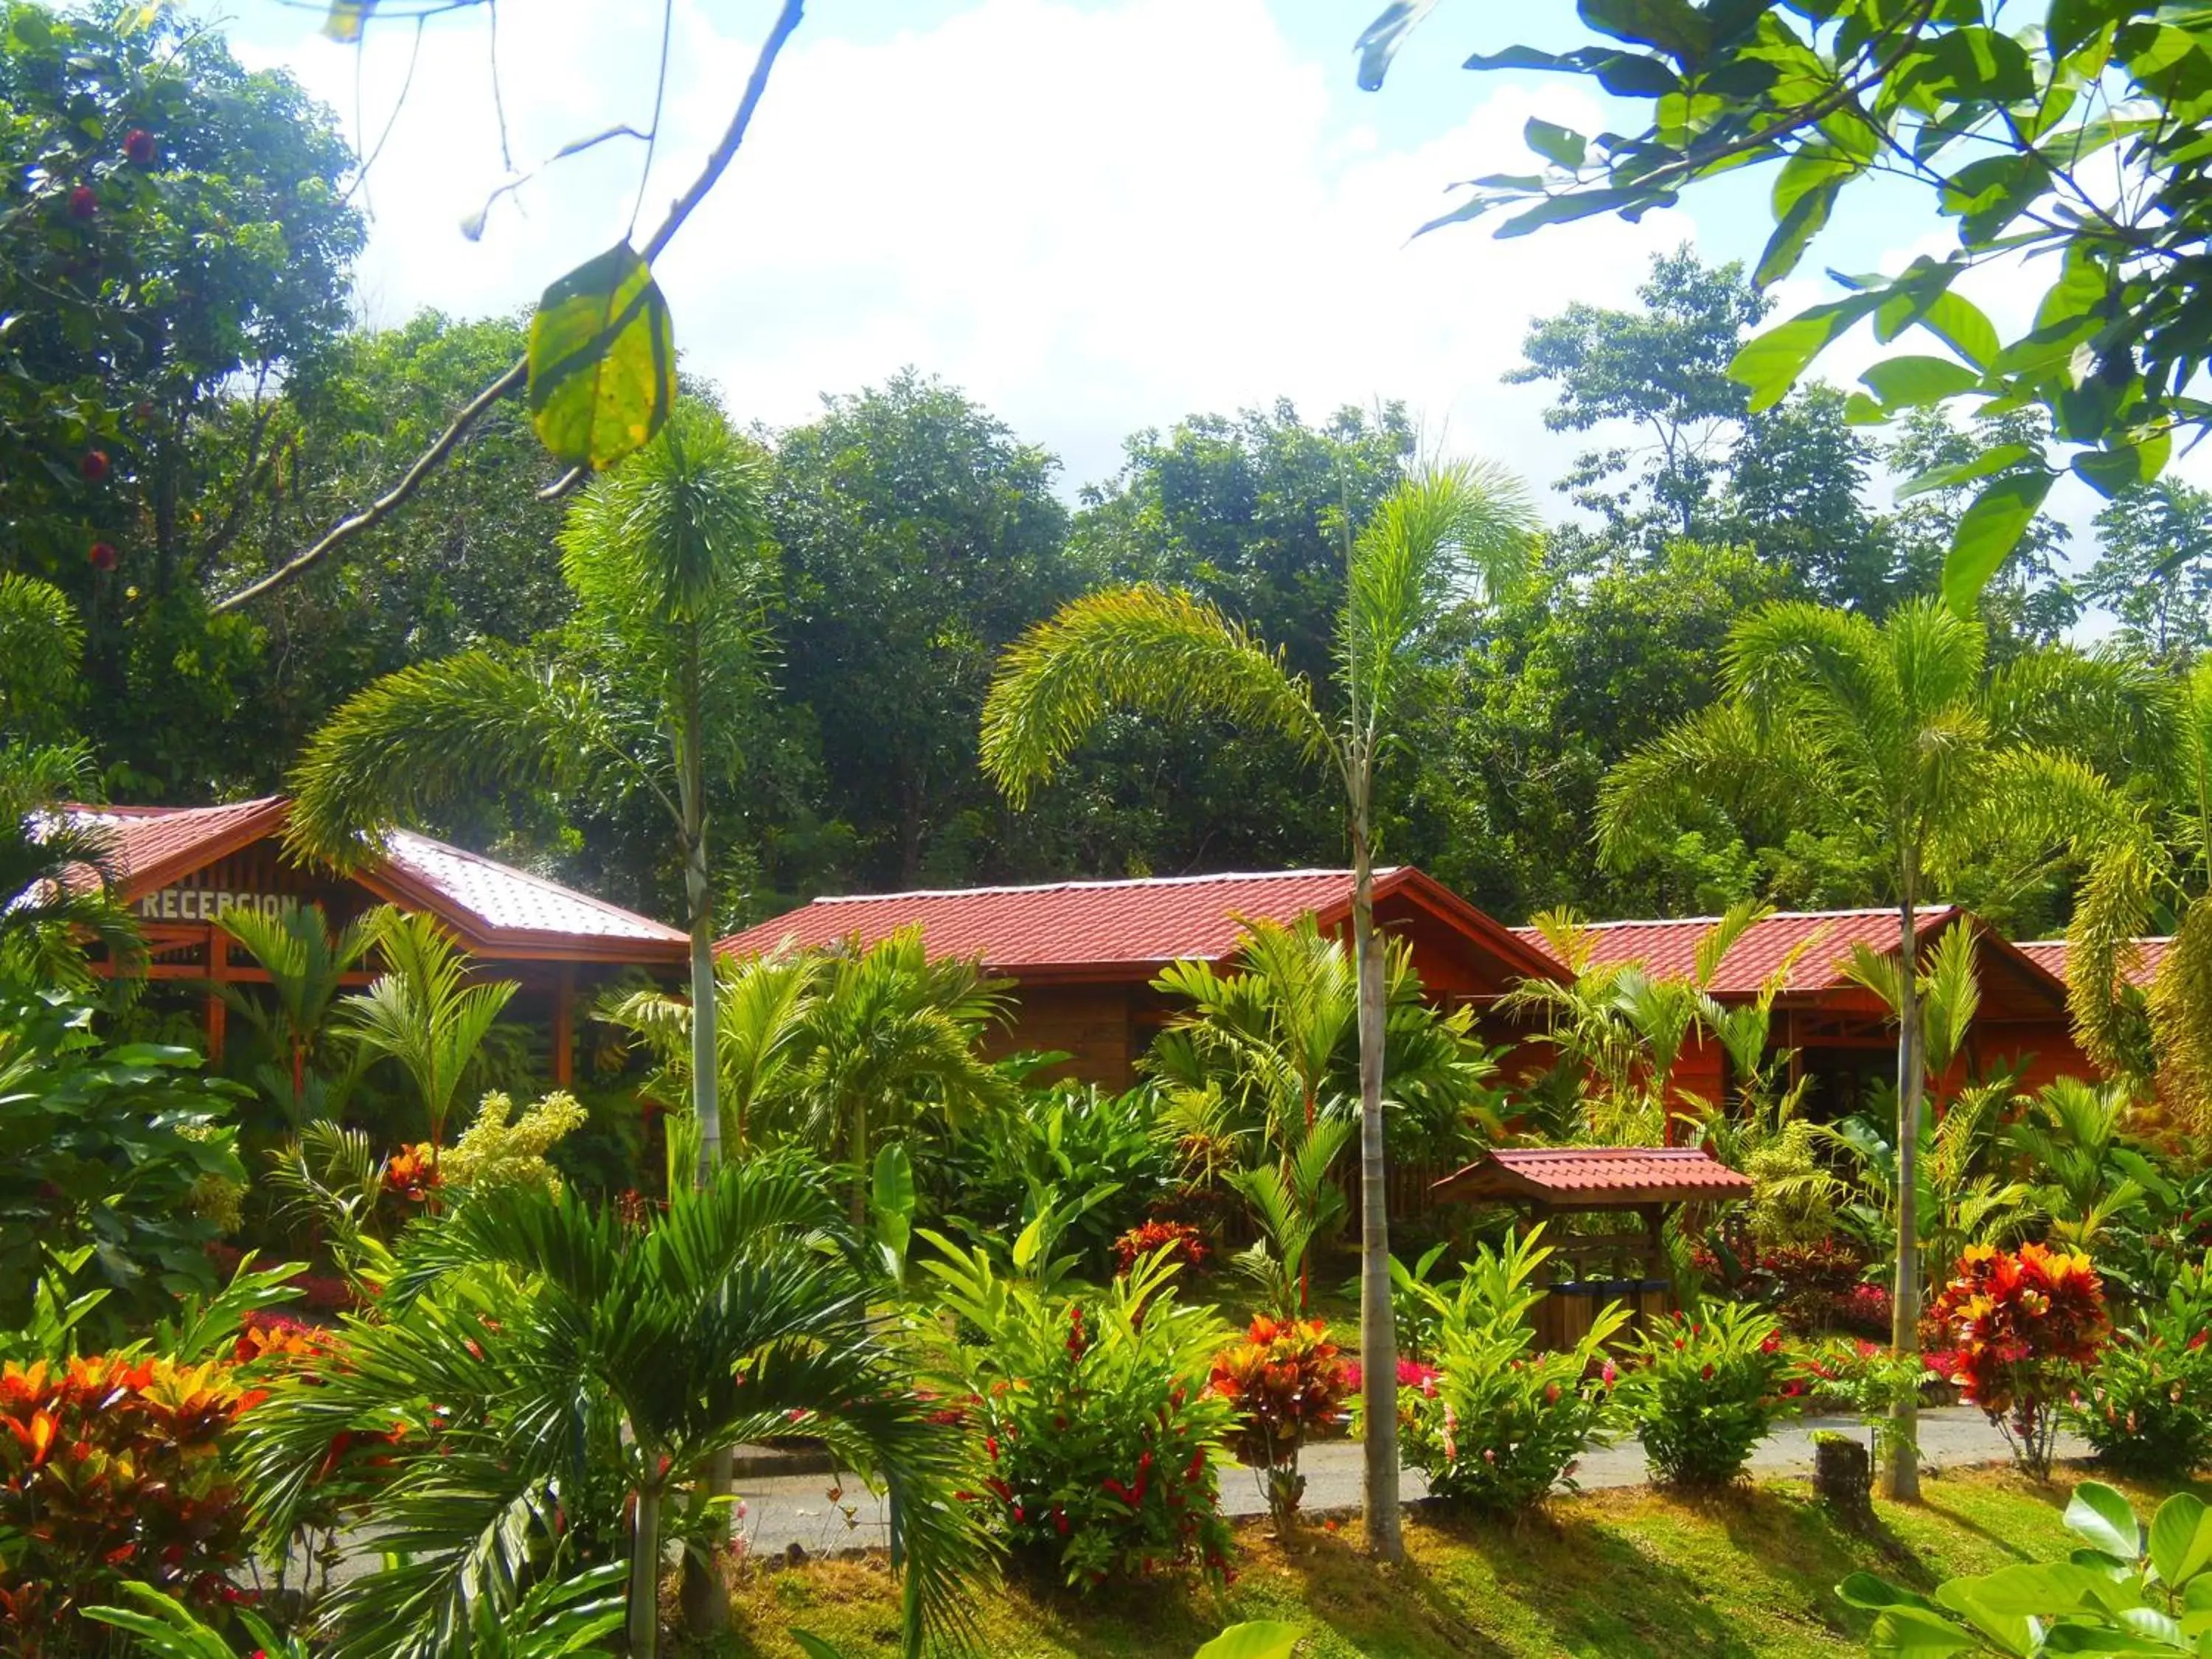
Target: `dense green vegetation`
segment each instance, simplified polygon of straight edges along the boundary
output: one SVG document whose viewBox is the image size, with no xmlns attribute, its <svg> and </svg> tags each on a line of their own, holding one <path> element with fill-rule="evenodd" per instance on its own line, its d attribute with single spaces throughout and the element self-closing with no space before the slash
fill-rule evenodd
<svg viewBox="0 0 2212 1659">
<path fill-rule="evenodd" d="M 38 1658 L 1186 1650 L 1231 1618 L 1305 1632 L 1309 1652 L 2179 1651 L 2212 1559 L 2212 1517 L 2168 1495 L 2146 1534 L 2118 1492 L 2085 1485 L 2063 1521 L 2095 1555 L 2067 1562 L 2051 1486 L 2054 1435 L 2079 1430 L 2112 1468 L 2187 1480 L 2212 1455 L 2212 555 L 2207 499 L 2160 477 L 2176 433 L 2201 425 L 2194 279 L 2142 214 L 2185 230 L 2202 143 L 2202 33 L 2119 4 L 2057 6 L 2025 43 L 1994 33 L 1973 6 L 1813 7 L 1811 44 L 1769 7 L 1584 9 L 1613 38 L 1652 50 L 1559 59 L 1661 112 L 1640 144 L 1534 125 L 1522 228 L 1587 211 L 1640 210 L 1741 156 L 1787 160 L 1778 237 L 1750 275 L 1683 251 L 1655 259 L 1635 306 L 1536 320 L 1510 380 L 1543 385 L 1554 429 L 1589 434 L 1555 514 L 1497 466 L 1419 453 L 1407 411 L 1340 412 L 1317 425 L 1285 404 L 1133 434 L 1119 472 L 1069 495 L 1054 459 L 957 389 L 914 368 L 830 398 L 817 420 L 748 429 L 714 386 L 678 380 L 650 265 L 743 135 L 635 252 L 626 241 L 556 282 L 529 321 L 426 315 L 395 330 L 348 322 L 358 177 L 327 113 L 179 13 L 0 3 L 0 1603 Z M 382 906 L 342 925 L 309 907 L 226 924 L 268 977 L 186 988 L 240 1017 L 218 1064 L 114 891 L 114 842 L 70 802 L 204 802 L 284 787 L 293 852 L 343 871 L 415 822 L 678 917 L 690 937 L 688 986 L 618 979 L 589 1012 L 605 1041 L 575 1092 L 548 1088 L 514 982 L 487 976 L 432 916 Z M 1351 938 L 1253 923 L 1235 957 L 1169 965 L 1133 1087 L 1051 1080 L 1062 1057 L 1000 1052 L 1013 989 L 915 931 L 717 962 L 720 928 L 823 890 L 1272 866 L 1348 864 Z M 1870 130 L 1916 137 L 1924 169 L 1978 128 L 2010 147 L 1942 178 L 1970 260 L 2017 219 L 2065 258 L 2034 332 L 2003 346 L 1948 267 L 1861 284 L 1849 300 L 1777 325 L 1766 290 L 1822 225 Z M 1702 1146 L 1739 1174 L 1741 1195 L 1609 1235 L 1569 1216 L 1516 1231 L 1497 1207 L 1390 1212 L 1393 1176 L 1510 1145 Z M 1714 988 L 1729 949 L 1780 904 L 1884 903 L 1896 947 L 1847 961 L 1897 1032 L 1895 1081 L 1812 1097 L 1777 1020 L 1788 963 L 1747 1000 Z M 1809 1401 L 1862 1418 L 1914 1497 L 1923 1400 L 1978 1407 L 2021 1473 L 1932 1483 L 1917 1503 L 1747 1487 L 1757 1445 Z M 893 1559 L 763 1573 L 732 1538 L 737 1443 L 799 1443 L 886 1494 Z M 1374 922 L 1373 872 L 1414 860 L 1510 920 L 1531 915 L 1558 962 L 1491 1010 L 1430 1000 L 1404 943 Z M 2073 1023 L 2098 1074 L 2029 1085 L 1971 1042 L 1987 959 L 1965 922 L 1923 937 L 1924 907 L 1966 900 L 2015 934 L 2071 926 Z M 2073 128 L 2066 143 L 2123 145 L 2156 205 L 2063 231 L 2034 216 L 2079 191 L 2041 145 L 2101 75 L 2130 77 L 2161 112 Z M 1965 362 L 1893 360 L 1867 377 L 1871 396 L 1801 381 L 1817 350 L 1851 320 L 1926 327 Z M 1580 917 L 1713 911 L 1686 974 L 1600 961 Z M 1540 1352 L 1538 1310 L 1554 1277 L 1627 1252 L 1656 1312 L 1593 1300 L 1588 1328 Z M 1314 1440 L 1362 1439 L 1364 1515 L 1357 1534 L 1301 1516 L 1301 1455 Z M 1634 1439 L 1655 1489 L 1562 1502 L 1589 1446 Z M 2060 461 L 2104 491 L 2097 550 L 2039 511 Z M 1238 1529 L 1223 1483 L 1258 1474 L 1277 1530 Z M 1400 1436 L 1437 1502 L 1401 1531 Z M 1297 1632 L 1254 1627 L 1208 1659 L 1281 1659 Z M 1399 6 L 1370 33 L 1370 74 L 1424 7 Z M 1713 1098 L 1686 1088 L 1692 1047 L 1727 1057 Z M 449 434 L 404 491 L 326 534 Z M 1509 1075 L 1493 1043 L 1534 1037 L 1547 1065 Z M 2069 633 L 2097 605 L 2112 627 L 2085 650 Z"/>
</svg>

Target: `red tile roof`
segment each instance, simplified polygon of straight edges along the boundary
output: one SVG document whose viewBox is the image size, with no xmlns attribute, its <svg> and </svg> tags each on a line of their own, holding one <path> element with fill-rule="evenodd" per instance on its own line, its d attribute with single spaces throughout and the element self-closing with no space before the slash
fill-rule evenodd
<svg viewBox="0 0 2212 1659">
<path fill-rule="evenodd" d="M 1353 877 L 1346 870 L 1310 870 L 991 887 L 821 898 L 720 941 L 719 952 L 764 955 L 783 945 L 819 948 L 855 938 L 868 946 L 906 926 L 921 925 L 932 953 L 939 957 L 979 958 L 990 971 L 1030 976 L 1145 974 L 1179 959 L 1221 960 L 1237 949 L 1246 918 L 1288 924 L 1310 913 L 1328 927 L 1349 916 Z M 1478 939 L 1514 974 L 1555 973 L 1547 956 L 1410 866 L 1377 871 L 1374 892 L 1378 902 L 1401 892 L 1449 918 L 1463 934 Z"/>
<path fill-rule="evenodd" d="M 906 926 L 921 925 L 933 955 L 978 958 L 993 971 L 1087 965 L 1151 966 L 1189 958 L 1216 960 L 1234 951 L 1242 936 L 1240 916 L 1290 923 L 1304 915 L 1343 910 L 1350 905 L 1351 872 L 1317 870 L 917 891 L 889 895 L 823 897 L 724 939 L 717 949 L 729 954 L 766 953 L 787 939 L 802 947 L 820 947 L 856 937 L 867 946 Z"/>
<path fill-rule="evenodd" d="M 2067 981 L 2069 944 L 2063 939 L 2021 942 L 2017 948 L 2027 957 L 2061 981 Z M 2157 970 L 2172 940 L 2166 937 L 2148 937 L 2136 939 L 2136 958 L 2125 972 L 2130 983 L 2146 987 Z"/>
<path fill-rule="evenodd" d="M 562 960 L 581 954 L 629 961 L 678 961 L 688 950 L 688 935 L 672 927 L 544 878 L 410 831 L 394 831 L 387 839 L 386 857 L 360 872 L 360 883 L 381 897 L 436 914 L 478 955 Z M 290 803 L 281 796 L 204 808 L 70 805 L 72 818 L 107 827 L 113 839 L 122 896 L 128 900 L 165 887 L 282 830 Z"/>
<path fill-rule="evenodd" d="M 1534 1200 L 1567 1206 L 1623 1207 L 1641 1204 L 1728 1200 L 1749 1195 L 1753 1187 L 1748 1177 L 1721 1164 L 1703 1148 L 1634 1147 L 1539 1147 L 1498 1149 L 1433 1184 L 1438 1195 L 1469 1200 Z"/>
<path fill-rule="evenodd" d="M 1744 929 L 1721 962 L 1708 989 L 1719 999 L 1753 997 L 1795 949 L 1804 947 L 1791 971 L 1786 989 L 1808 994 L 1832 989 L 1848 982 L 1844 972 L 1855 943 L 1893 954 L 1898 940 L 1897 911 L 1891 908 L 1778 914 Z M 1674 920 L 1614 921 L 1584 925 L 1595 938 L 1594 965 L 1638 963 L 1656 978 L 1692 978 L 1698 945 L 1718 919 L 1706 917 Z M 1955 906 L 1928 908 L 1919 918 L 1920 936 L 1924 941 L 1961 914 Z M 1546 948 L 1536 929 L 1523 927 L 1513 930 L 1529 942 Z"/>
</svg>

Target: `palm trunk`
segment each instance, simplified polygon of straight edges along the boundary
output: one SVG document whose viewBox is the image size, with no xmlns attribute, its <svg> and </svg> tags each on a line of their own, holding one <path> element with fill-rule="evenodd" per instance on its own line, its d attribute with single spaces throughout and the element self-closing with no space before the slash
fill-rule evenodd
<svg viewBox="0 0 2212 1659">
<path fill-rule="evenodd" d="M 1352 915 L 1358 999 L 1362 1231 L 1360 1340 L 1364 1432 L 1364 1518 L 1369 1553 L 1394 1563 L 1403 1558 L 1400 1510 L 1396 1364 L 1388 1232 L 1386 1146 L 1382 1108 L 1384 1019 L 1382 952 L 1373 919 L 1371 849 L 1366 813 L 1360 810 L 1353 825 L 1355 871 Z"/>
<path fill-rule="evenodd" d="M 721 1134 L 719 1108 L 719 1057 L 716 986 L 713 955 L 713 912 L 708 859 L 701 702 L 696 637 L 685 653 L 681 726 L 678 733 L 678 780 L 691 962 L 693 1096 L 695 1114 L 701 1131 L 700 1185 L 704 1186 L 721 1164 Z"/>
<path fill-rule="evenodd" d="M 629 1586 L 627 1634 L 629 1659 L 653 1659 L 657 1649 L 659 1580 L 661 1549 L 660 1495 L 658 1491 L 641 1489 L 637 1492 Z"/>
<path fill-rule="evenodd" d="M 848 1206 L 849 1219 L 856 1231 L 864 1231 L 867 1222 L 867 1206 L 870 1170 L 868 1158 L 869 1127 L 866 1101 L 864 1096 L 855 1097 L 849 1130 L 848 1148 L 854 1170 Z"/>
<path fill-rule="evenodd" d="M 1898 1228 L 1893 1314 L 1893 1350 L 1899 1358 L 1917 1354 L 1920 1288 L 1917 1258 L 1917 1186 L 1918 1145 L 1924 1087 L 1921 1006 L 1917 984 L 1917 871 L 1907 866 L 1900 911 L 1898 1079 Z M 1919 1492 L 1916 1395 L 1908 1389 L 1894 1404 L 1892 1413 L 1893 1425 L 1885 1485 L 1889 1498 L 1917 1501 Z"/>
</svg>

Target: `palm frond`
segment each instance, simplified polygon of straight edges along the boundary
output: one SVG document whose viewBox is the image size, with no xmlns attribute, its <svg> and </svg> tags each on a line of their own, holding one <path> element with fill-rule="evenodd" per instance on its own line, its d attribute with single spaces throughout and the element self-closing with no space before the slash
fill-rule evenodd
<svg viewBox="0 0 2212 1659">
<path fill-rule="evenodd" d="M 339 707 L 314 734 L 289 781 L 295 799 L 284 836 L 295 852 L 356 869 L 375 855 L 382 831 L 489 790 L 525 792 L 574 787 L 610 772 L 634 781 L 642 765 L 600 686 L 569 672 L 539 669 L 487 648 L 398 670 L 370 684 Z"/>
<path fill-rule="evenodd" d="M 1018 805 L 1054 775 L 1109 712 L 1116 708 L 1165 720 L 1213 715 L 1285 735 L 1310 758 L 1329 751 L 1332 742 L 1304 678 L 1290 672 L 1279 651 L 1271 651 L 1216 608 L 1185 592 L 1140 586 L 1094 593 L 1072 602 L 1018 641 L 1002 657 L 985 704 L 981 757 L 986 770 Z"/>
</svg>

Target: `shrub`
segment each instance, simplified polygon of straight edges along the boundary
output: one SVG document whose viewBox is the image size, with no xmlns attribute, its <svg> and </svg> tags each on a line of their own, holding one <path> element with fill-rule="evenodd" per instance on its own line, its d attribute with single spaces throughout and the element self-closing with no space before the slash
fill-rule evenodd
<svg viewBox="0 0 2212 1659">
<path fill-rule="evenodd" d="M 1789 1408 L 1790 1364 L 1775 1318 L 1737 1303 L 1710 1303 L 1695 1316 L 1680 1312 L 1657 1322 L 1637 1340 L 1625 1378 L 1639 1423 L 1638 1434 L 1656 1481 L 1698 1487 L 1724 1486 L 1741 1476 L 1753 1451 Z"/>
<path fill-rule="evenodd" d="M 237 1599 L 229 1575 L 246 1559 L 246 1510 L 224 1445 L 239 1415 L 260 1398 L 229 1365 L 108 1356 L 0 1367 L 0 1605 L 33 1655 L 64 1655 L 104 1645 L 104 1636 L 81 1621 L 87 1607 L 114 1601 L 125 1581 L 151 1584 L 203 1609 Z"/>
<path fill-rule="evenodd" d="M 1214 1460 L 1232 1425 L 1233 1407 L 1203 1386 L 1223 1328 L 1209 1311 L 1177 1304 L 1170 1282 L 1176 1269 L 1160 1257 L 1144 1261 L 1102 1292 L 1069 1300 L 1001 1277 L 982 1255 L 935 1238 L 942 1255 L 922 1264 L 942 1282 L 942 1303 L 980 1338 L 945 1355 L 943 1389 L 975 1397 L 965 1415 L 977 1462 L 976 1490 L 964 1494 L 1012 1555 L 1085 1590 L 1103 1582 L 1194 1565 L 1215 1583 L 1227 1578 L 1231 1529 L 1220 1514 Z"/>
<path fill-rule="evenodd" d="M 508 1186 L 531 1186 L 543 1191 L 558 1192 L 562 1182 L 544 1156 L 550 1148 L 588 1120 L 584 1108 L 568 1091 L 556 1091 L 528 1107 L 519 1120 L 508 1121 L 514 1107 L 507 1093 L 494 1091 L 482 1097 L 476 1117 L 454 1146 L 442 1152 L 438 1166 L 439 1179 L 449 1188 L 482 1189 Z"/>
<path fill-rule="evenodd" d="M 2131 1323 L 2114 1333 L 2063 1416 L 2092 1444 L 2100 1460 L 2127 1474 L 2180 1478 L 2212 1461 L 2212 1342 L 2207 1342 L 2212 1308 L 2212 1258 L 2185 1267 L 2164 1303 L 2144 1307 Z"/>
<path fill-rule="evenodd" d="M 1946 1332 L 1954 1346 L 1949 1373 L 1966 1402 L 1978 1407 L 2003 1433 L 2021 1468 L 2038 1480 L 2048 1480 L 2058 1404 L 2098 1355 L 2109 1332 L 2101 1281 L 2087 1256 L 2029 1243 L 2011 1253 L 1984 1245 L 1967 1246 L 1951 1279 L 1929 1310 L 1929 1321 Z"/>
<path fill-rule="evenodd" d="M 1298 1472 L 1299 1453 L 1306 1441 L 1342 1424 L 1349 1380 L 1337 1346 L 1328 1339 L 1327 1325 L 1320 1320 L 1279 1320 L 1263 1315 L 1254 1317 L 1244 1340 L 1223 1352 L 1214 1360 L 1207 1391 L 1233 1407 L 1237 1414 L 1230 1445 L 1240 1462 L 1265 1472 L 1270 1510 L 1279 1531 L 1292 1526 L 1305 1483 Z"/>
<path fill-rule="evenodd" d="M 1401 1443 L 1407 1462 L 1425 1473 L 1431 1494 L 1492 1514 L 1515 1513 L 1537 1503 L 1564 1480 L 1571 1484 L 1576 1461 L 1586 1445 L 1607 1441 L 1622 1427 L 1624 1412 L 1614 1391 L 1615 1369 L 1603 1348 L 1627 1319 L 1618 1304 L 1608 1304 L 1574 1349 L 1538 1353 L 1528 1314 L 1545 1292 L 1528 1281 L 1552 1252 L 1538 1245 L 1540 1228 L 1495 1251 L 1483 1247 L 1451 1295 L 1439 1294 L 1435 1339 L 1436 1368 L 1410 1389 L 1401 1367 L 1400 1403 Z"/>
<path fill-rule="evenodd" d="M 244 1178 L 228 1119 L 244 1090 L 203 1073 L 201 1056 L 187 1049 L 143 1043 L 104 1046 L 92 1032 L 93 1009 L 84 1003 L 0 991 L 0 1329 L 23 1325 L 49 1252 L 96 1246 L 70 1285 L 75 1294 L 103 1288 L 109 1293 L 92 1314 L 87 1336 L 104 1346 L 118 1342 L 169 1310 L 181 1292 L 211 1290 L 216 1279 L 205 1249 L 221 1230 L 209 1210 Z"/>
<path fill-rule="evenodd" d="M 1208 1254 L 1205 1236 L 1195 1225 L 1171 1219 L 1154 1218 L 1125 1231 L 1113 1243 L 1118 1273 L 1127 1275 L 1138 1261 L 1166 1249 L 1169 1260 L 1182 1267 L 1194 1268 L 1203 1264 Z"/>
</svg>

